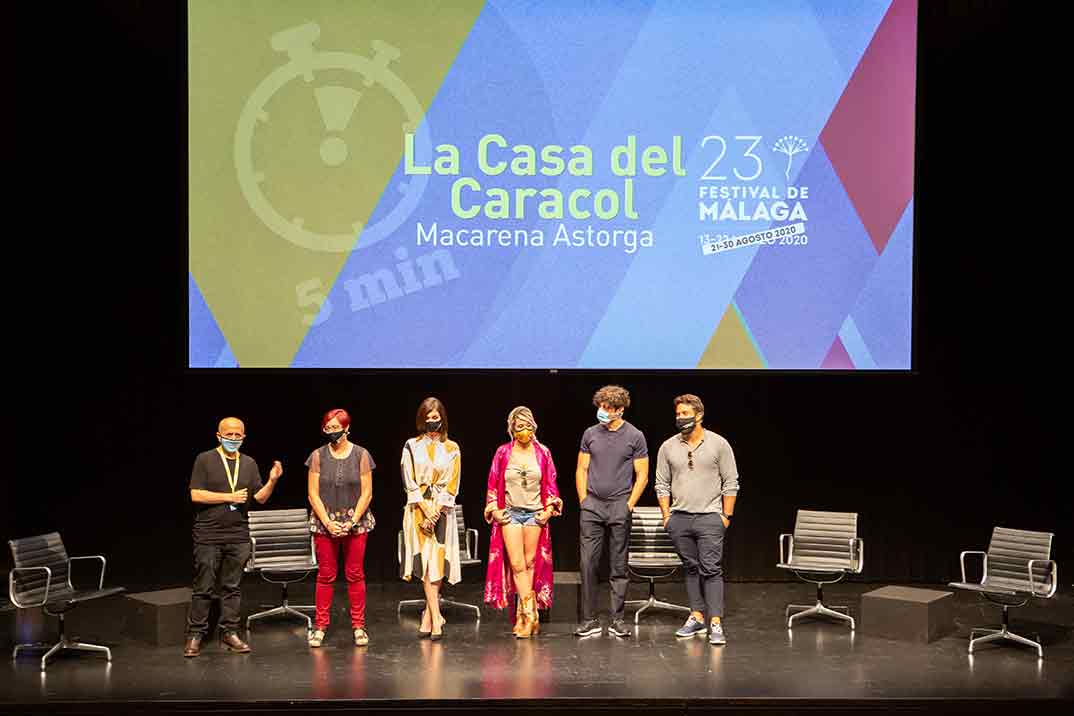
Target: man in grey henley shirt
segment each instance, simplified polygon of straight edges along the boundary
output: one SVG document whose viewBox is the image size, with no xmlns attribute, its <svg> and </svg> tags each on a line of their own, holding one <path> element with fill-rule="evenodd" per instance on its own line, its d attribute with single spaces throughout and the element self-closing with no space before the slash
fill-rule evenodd
<svg viewBox="0 0 1074 716">
<path fill-rule="evenodd" d="M 721 621 L 724 604 L 724 585 L 722 569 L 723 537 L 730 524 L 739 488 L 738 473 L 732 448 L 725 438 L 702 427 L 704 408 L 702 401 L 696 395 L 686 394 L 674 398 L 678 434 L 666 440 L 660 447 L 657 458 L 655 487 L 665 527 L 684 563 L 686 586 L 692 614 L 675 635 L 685 638 L 706 631 L 705 611 L 709 618 L 708 630 L 710 644 L 726 644 Z"/>
</svg>

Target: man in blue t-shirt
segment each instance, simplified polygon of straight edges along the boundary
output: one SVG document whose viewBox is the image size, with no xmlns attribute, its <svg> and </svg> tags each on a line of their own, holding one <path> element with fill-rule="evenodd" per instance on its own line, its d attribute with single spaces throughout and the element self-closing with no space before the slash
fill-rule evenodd
<svg viewBox="0 0 1074 716">
<path fill-rule="evenodd" d="M 582 622 L 575 630 L 576 636 L 587 636 L 602 632 L 596 609 L 597 571 L 604 545 L 606 528 L 609 533 L 609 554 L 611 599 L 609 632 L 618 637 L 625 637 L 630 634 L 622 620 L 628 583 L 627 564 L 631 514 L 647 483 L 648 455 L 645 436 L 621 416 L 630 404 L 629 392 L 620 386 L 609 385 L 599 389 L 593 397 L 599 423 L 586 429 L 582 436 L 576 471 L 576 486 L 581 508 L 580 531 L 582 597 Z"/>
</svg>

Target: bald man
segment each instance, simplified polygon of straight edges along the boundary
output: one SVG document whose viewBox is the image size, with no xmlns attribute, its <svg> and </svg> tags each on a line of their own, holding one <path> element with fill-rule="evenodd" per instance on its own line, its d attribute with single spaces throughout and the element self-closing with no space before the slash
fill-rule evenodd
<svg viewBox="0 0 1074 716">
<path fill-rule="evenodd" d="M 208 616 L 214 590 L 218 585 L 221 598 L 219 626 L 222 646 L 235 653 L 247 653 L 251 648 L 239 637 L 240 585 L 243 570 L 251 551 L 247 512 L 251 497 L 262 505 L 269 499 L 283 470 L 280 461 L 273 462 L 267 483 L 263 484 L 257 463 L 250 456 L 240 454 L 239 449 L 245 436 L 242 420 L 231 417 L 220 420 L 216 436 L 220 446 L 197 455 L 189 484 L 191 499 L 195 507 L 193 531 L 195 575 L 184 652 L 186 658 L 200 655 L 201 643 L 208 629 Z"/>
</svg>

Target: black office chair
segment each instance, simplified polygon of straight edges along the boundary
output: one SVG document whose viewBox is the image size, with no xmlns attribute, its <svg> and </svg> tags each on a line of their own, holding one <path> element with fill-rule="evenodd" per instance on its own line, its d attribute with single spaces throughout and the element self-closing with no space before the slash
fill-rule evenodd
<svg viewBox="0 0 1074 716">
<path fill-rule="evenodd" d="M 458 534 L 460 538 L 460 566 L 464 567 L 475 564 L 480 565 L 482 560 L 477 556 L 478 542 L 478 533 L 476 529 L 466 529 L 462 506 L 454 505 Z M 472 609 L 475 613 L 479 624 L 481 613 L 479 606 L 458 602 L 444 598 L 442 585 L 439 600 L 440 606 L 452 606 L 467 609 Z M 404 532 L 400 530 L 397 536 L 397 555 L 399 564 L 402 565 L 405 553 L 404 544 Z M 420 606 L 425 606 L 425 599 L 417 599 L 415 600 L 403 600 L 398 603 L 397 614 L 401 613 L 403 607 Z"/>
<path fill-rule="evenodd" d="M 656 599 L 655 580 L 669 578 L 682 568 L 682 562 L 669 535 L 664 527 L 660 508 L 653 506 L 636 506 L 632 513 L 628 550 L 628 573 L 633 577 L 649 582 L 649 595 L 647 600 L 630 600 L 625 603 L 626 608 L 641 607 L 635 612 L 634 621 L 638 624 L 641 613 L 650 608 L 656 608 L 689 613 L 691 608 Z"/>
<path fill-rule="evenodd" d="M 40 668 L 44 671 L 50 658 L 60 651 L 69 650 L 103 653 L 110 662 L 112 653 L 108 647 L 69 640 L 65 633 L 65 613 L 83 602 L 122 593 L 123 587 L 103 588 L 106 559 L 100 555 L 69 557 L 59 533 L 52 533 L 8 541 L 15 565 L 9 574 L 9 598 L 16 607 L 22 609 L 41 607 L 46 615 L 59 617 L 59 641 L 54 644 L 41 643 L 16 645 L 13 651 L 13 659 L 17 659 L 20 651 L 45 648 L 47 652 L 41 657 Z M 101 565 L 96 589 L 76 589 L 72 583 L 70 573 L 71 563 L 79 560 L 99 560 Z"/>
<path fill-rule="evenodd" d="M 962 581 L 949 583 L 950 587 L 976 592 L 989 601 L 1002 607 L 1002 623 L 999 629 L 972 629 L 968 650 L 971 655 L 979 644 L 1007 640 L 1035 648 L 1040 659 L 1044 655 L 1039 639 L 1032 640 L 1009 631 L 1009 607 L 1024 606 L 1032 598 L 1049 599 L 1055 594 L 1058 582 L 1056 562 L 1049 557 L 1053 533 L 1029 531 L 995 527 L 987 552 L 972 550 L 963 551 L 960 556 Z M 966 576 L 965 557 L 970 554 L 981 555 L 983 560 L 981 581 L 974 583 L 968 582 Z M 984 636 L 973 638 L 976 632 L 985 632 Z"/>
<path fill-rule="evenodd" d="M 823 585 L 839 582 L 848 574 L 861 573 L 864 562 L 864 542 L 857 535 L 857 513 L 798 510 L 793 534 L 781 534 L 779 538 L 780 561 L 777 567 L 792 571 L 802 580 L 817 584 L 816 603 L 812 605 L 788 605 L 785 611 L 788 629 L 792 627 L 795 619 L 816 616 L 832 617 L 849 623 L 851 630 L 855 630 L 855 620 L 851 617 L 847 606 L 831 606 L 823 604 Z M 789 547 L 785 550 L 785 542 L 789 542 Z"/>
<path fill-rule="evenodd" d="M 249 527 L 252 547 L 250 559 L 244 569 L 248 572 L 257 572 L 265 581 L 281 585 L 282 590 L 281 605 L 247 616 L 248 629 L 254 620 L 281 615 L 296 616 L 307 621 L 307 632 L 312 631 L 312 619 L 302 612 L 316 609 L 311 605 L 290 605 L 288 598 L 288 585 L 301 581 L 318 568 L 314 546 L 314 540 L 310 530 L 307 509 L 258 510 L 249 512 Z"/>
</svg>

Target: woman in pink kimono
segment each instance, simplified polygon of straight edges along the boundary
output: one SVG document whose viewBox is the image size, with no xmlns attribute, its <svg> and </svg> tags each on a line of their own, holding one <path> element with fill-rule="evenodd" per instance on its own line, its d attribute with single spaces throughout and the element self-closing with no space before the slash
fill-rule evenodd
<svg viewBox="0 0 1074 716">
<path fill-rule="evenodd" d="M 519 638 L 527 638 L 539 633 L 538 609 L 550 609 L 552 602 L 553 574 L 549 519 L 562 513 L 562 504 L 556 484 L 556 472 L 550 451 L 535 439 L 537 424 L 529 408 L 520 405 L 509 413 L 507 428 L 511 441 L 499 447 L 492 461 L 486 497 L 485 519 L 492 525 L 489 560 L 484 602 L 501 610 L 509 606 L 511 598 L 517 594 L 513 633 Z"/>
</svg>

